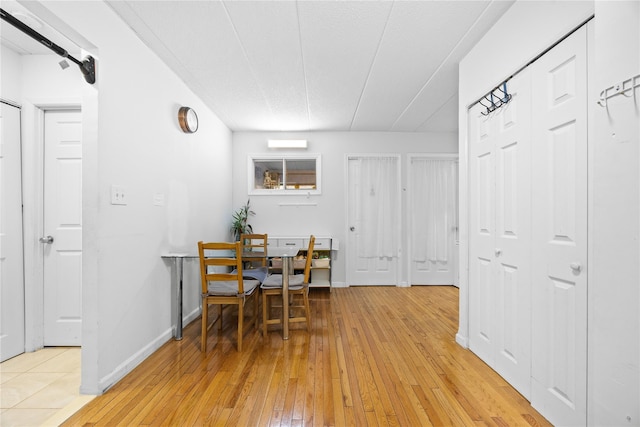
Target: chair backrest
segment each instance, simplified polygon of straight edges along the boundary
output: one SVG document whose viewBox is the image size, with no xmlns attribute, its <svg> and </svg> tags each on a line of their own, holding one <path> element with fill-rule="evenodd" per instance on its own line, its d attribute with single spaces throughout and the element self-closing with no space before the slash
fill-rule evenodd
<svg viewBox="0 0 640 427">
<path fill-rule="evenodd" d="M 310 272 L 312 261 L 314 246 L 315 240 L 315 236 L 311 235 L 309 239 L 309 246 L 308 246 L 306 259 L 304 273 L 304 283 L 309 284 Z"/>
<path fill-rule="evenodd" d="M 258 263 L 262 266 L 267 266 L 267 246 L 268 234 L 241 234 L 240 238 L 240 242 L 242 246 L 242 257 L 244 262 L 249 262 L 253 265 L 254 261 Z"/>
<path fill-rule="evenodd" d="M 238 294 L 244 294 L 242 259 L 242 247 L 240 242 L 231 243 L 225 242 L 219 242 L 205 243 L 201 241 L 198 244 L 201 274 L 202 288 L 202 294 L 209 294 L 209 282 L 232 281 L 237 281 L 238 285 Z M 219 270 L 234 270 L 229 272 L 224 272 Z M 208 271 L 211 266 L 213 271 Z"/>
</svg>

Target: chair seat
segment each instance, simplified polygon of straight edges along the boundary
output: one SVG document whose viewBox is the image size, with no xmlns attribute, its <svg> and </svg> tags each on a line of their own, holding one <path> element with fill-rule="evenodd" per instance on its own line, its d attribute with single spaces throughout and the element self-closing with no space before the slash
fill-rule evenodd
<svg viewBox="0 0 640 427">
<path fill-rule="evenodd" d="M 265 279 L 261 286 L 262 289 L 273 289 L 282 288 L 283 286 L 282 282 L 283 278 L 281 274 L 272 274 Z M 304 280 L 304 274 L 298 274 L 296 275 L 289 275 L 289 290 L 298 290 L 303 288 Z"/>
<path fill-rule="evenodd" d="M 256 280 L 263 284 L 268 275 L 268 267 L 260 266 L 262 267 L 247 269 L 243 269 L 243 278 L 252 279 Z M 231 274 L 235 274 L 237 270 L 233 269 L 235 270 Z"/>
<path fill-rule="evenodd" d="M 238 296 L 238 281 L 218 281 L 208 284 L 208 294 L 214 296 L 222 296 L 220 295 L 229 296 Z M 260 284 L 259 280 L 243 280 L 244 290 L 245 296 L 251 295 Z"/>
</svg>

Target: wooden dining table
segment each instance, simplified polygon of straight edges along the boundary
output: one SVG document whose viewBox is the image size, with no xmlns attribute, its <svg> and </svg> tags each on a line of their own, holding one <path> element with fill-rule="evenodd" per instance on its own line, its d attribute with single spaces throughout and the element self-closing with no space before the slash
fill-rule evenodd
<svg viewBox="0 0 640 427">
<path fill-rule="evenodd" d="M 289 339 L 289 312 L 284 308 L 289 306 L 289 276 L 293 271 L 293 258 L 298 254 L 299 248 L 295 247 L 276 247 L 268 248 L 267 259 L 282 258 L 283 296 L 283 340 Z M 183 333 L 183 323 L 182 318 L 183 306 L 183 281 L 184 259 L 199 259 L 198 254 L 172 252 L 161 255 L 162 259 L 167 259 L 172 261 L 174 265 L 174 271 L 176 282 L 176 325 L 174 335 L 175 340 L 181 340 Z M 244 252 L 242 256 L 257 258 L 266 256 L 263 252 L 252 252 Z M 243 275 L 246 277 L 251 277 L 251 270 L 245 270 Z"/>
</svg>

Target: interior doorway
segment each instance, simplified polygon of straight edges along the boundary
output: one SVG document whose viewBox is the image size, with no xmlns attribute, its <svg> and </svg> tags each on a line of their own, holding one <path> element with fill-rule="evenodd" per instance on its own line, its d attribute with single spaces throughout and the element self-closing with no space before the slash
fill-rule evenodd
<svg viewBox="0 0 640 427">
<path fill-rule="evenodd" d="M 410 285 L 454 285 L 456 276 L 456 244 L 458 228 L 457 213 L 457 156 L 447 155 L 431 155 L 418 154 L 408 156 L 408 232 Z"/>
<path fill-rule="evenodd" d="M 347 158 L 348 177 L 347 214 L 348 220 L 347 281 L 349 285 L 397 285 L 400 249 L 401 217 L 400 211 L 401 201 L 400 156 L 394 155 L 384 156 L 351 156 Z"/>
<path fill-rule="evenodd" d="M 48 110 L 44 112 L 43 228 L 44 232 L 39 241 L 42 245 L 43 262 L 44 322 L 44 346 L 80 346 L 82 326 L 82 118 L 80 110 L 75 110 Z"/>
</svg>

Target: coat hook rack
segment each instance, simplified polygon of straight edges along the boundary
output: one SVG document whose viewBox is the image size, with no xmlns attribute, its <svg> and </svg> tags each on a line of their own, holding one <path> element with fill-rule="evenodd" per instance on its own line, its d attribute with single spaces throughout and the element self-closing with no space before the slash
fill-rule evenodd
<svg viewBox="0 0 640 427">
<path fill-rule="evenodd" d="M 640 87 L 640 74 L 637 75 L 607 88 L 601 91 L 599 100 L 597 102 L 601 107 L 608 108 L 607 100 L 615 96 L 619 95 L 623 95 L 626 97 L 633 97 L 635 100 L 636 94 L 635 88 Z"/>
<path fill-rule="evenodd" d="M 494 88 L 488 93 L 478 101 L 486 110 L 486 112 L 481 112 L 482 115 L 486 116 L 498 109 L 509 102 L 512 98 L 512 94 L 508 94 L 507 83 L 507 79 L 504 82 Z M 488 105 L 484 103 L 488 103 Z"/>
</svg>

